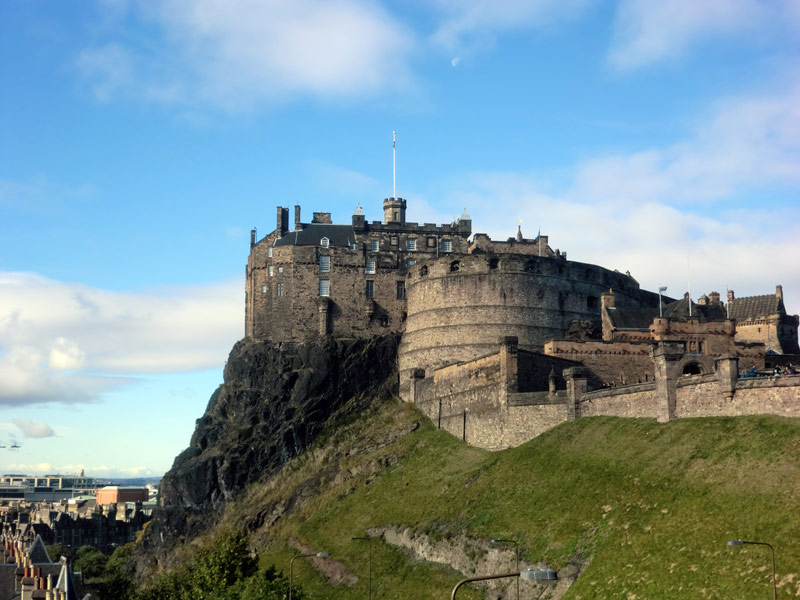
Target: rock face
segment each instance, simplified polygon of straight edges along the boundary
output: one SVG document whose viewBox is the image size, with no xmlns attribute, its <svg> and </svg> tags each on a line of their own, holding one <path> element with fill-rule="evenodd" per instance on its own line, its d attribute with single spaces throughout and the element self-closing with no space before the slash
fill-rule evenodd
<svg viewBox="0 0 800 600">
<path fill-rule="evenodd" d="M 322 430 L 328 419 L 350 399 L 389 382 L 395 384 L 397 336 L 392 335 L 363 340 L 338 340 L 329 338 L 283 349 L 268 342 L 240 341 L 232 349 L 224 371 L 224 382 L 212 395 L 204 415 L 197 422 L 189 447 L 179 455 L 161 482 L 158 507 L 143 539 L 143 556 L 162 557 L 166 547 L 184 543 L 208 527 L 225 505 L 247 486 L 272 474 L 288 461 L 308 449 Z"/>
</svg>

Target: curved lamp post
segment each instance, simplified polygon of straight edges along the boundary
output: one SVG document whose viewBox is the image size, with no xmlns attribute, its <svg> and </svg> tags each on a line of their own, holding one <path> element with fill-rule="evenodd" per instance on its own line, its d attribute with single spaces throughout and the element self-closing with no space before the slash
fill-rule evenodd
<svg viewBox="0 0 800 600">
<path fill-rule="evenodd" d="M 519 573 L 519 547 L 518 542 L 514 540 L 508 539 L 493 538 L 491 541 L 494 544 L 513 544 L 515 548 L 516 560 L 516 569 Z M 519 600 L 520 596 L 519 585 L 519 578 L 517 578 L 516 585 L 516 596 L 517 600 Z"/>
<path fill-rule="evenodd" d="M 727 546 L 740 546 L 745 544 L 766 546 L 770 549 L 772 557 L 772 568 L 773 590 L 773 600 L 777 600 L 776 570 L 774 549 L 771 544 L 764 542 L 756 541 L 734 540 L 727 541 Z"/>
<path fill-rule="evenodd" d="M 538 568 L 534 569 L 527 569 L 523 571 L 476 577 L 463 579 L 456 584 L 452 591 L 451 600 L 455 600 L 456 594 L 459 588 L 466 583 L 480 581 L 514 577 L 544 583 L 552 583 L 558 581 L 557 573 L 554 569 L 544 568 Z"/>
<path fill-rule="evenodd" d="M 369 599 L 371 600 L 372 596 L 372 567 L 371 550 L 371 546 L 372 538 L 368 537 L 358 536 L 353 536 L 349 538 L 351 541 L 358 540 L 364 540 L 368 541 L 369 545 L 368 558 L 368 564 L 369 576 L 368 587 Z"/>
<path fill-rule="evenodd" d="M 298 558 L 311 557 L 315 556 L 321 558 L 326 558 L 330 557 L 330 553 L 326 552 L 316 552 L 318 553 L 300 554 L 293 556 L 290 562 L 289 585 L 289 590 L 288 599 L 291 600 L 292 598 L 293 567 L 294 560 Z"/>
</svg>

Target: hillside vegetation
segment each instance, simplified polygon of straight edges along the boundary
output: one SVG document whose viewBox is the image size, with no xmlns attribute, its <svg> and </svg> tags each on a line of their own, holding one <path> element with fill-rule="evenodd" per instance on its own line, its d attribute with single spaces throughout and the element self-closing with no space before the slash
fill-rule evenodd
<svg viewBox="0 0 800 600">
<path fill-rule="evenodd" d="M 331 559 L 295 560 L 295 582 L 312 598 L 367 598 L 367 543 L 351 536 L 372 536 L 373 598 L 448 598 L 455 583 L 464 577 L 514 570 L 513 550 L 489 544 L 491 537 L 518 540 L 524 564 L 557 568 L 562 582 L 542 595 L 545 599 L 769 598 L 772 574 L 769 549 L 756 546 L 726 547 L 727 539 L 766 540 L 776 548 L 780 598 L 800 595 L 800 565 L 795 550 L 800 531 L 797 492 L 800 479 L 800 422 L 774 417 L 687 419 L 660 425 L 651 420 L 592 418 L 566 423 L 520 447 L 493 453 L 471 447 L 434 427 L 412 407 L 390 397 L 373 401 L 365 397 L 348 404 L 309 451 L 286 465 L 275 477 L 253 485 L 228 507 L 209 540 L 222 530 L 245 529 L 263 567 L 273 565 L 287 573 L 290 558 L 300 552 L 329 551 Z M 487 595 L 486 588 L 461 589 L 458 598 L 514 597 L 511 580 Z M 419 557 L 449 554 L 461 571 Z M 523 587 L 523 597 L 535 598 L 540 591 Z M 398 531 L 407 543 L 398 546 Z"/>
</svg>

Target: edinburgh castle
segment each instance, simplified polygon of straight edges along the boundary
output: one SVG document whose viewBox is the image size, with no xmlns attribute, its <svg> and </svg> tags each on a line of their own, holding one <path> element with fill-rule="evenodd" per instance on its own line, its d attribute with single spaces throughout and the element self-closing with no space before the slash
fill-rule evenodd
<svg viewBox="0 0 800 600">
<path fill-rule="evenodd" d="M 398 363 L 400 396 L 418 406 L 436 424 L 472 444 L 494 449 L 517 445 L 562 421 L 597 414 L 656 418 L 664 422 L 676 417 L 769 413 L 800 417 L 800 375 L 794 375 L 793 362 L 798 360 L 798 315 L 786 315 L 781 285 L 768 295 L 738 298 L 730 290 L 724 302 L 716 291 L 693 301 L 688 294 L 677 300 L 641 288 L 632 275 L 566 259 L 568 253 L 551 249 L 547 235 L 527 240 L 519 229 L 515 237 L 496 242 L 483 233 L 472 234 L 472 220 L 466 212 L 448 225 L 406 222 L 406 199 L 390 198 L 383 201 L 384 220 L 368 222 L 359 206 L 348 225 L 333 224 L 330 213 L 314 213 L 310 223 L 302 223 L 300 206 L 294 206 L 294 223 L 290 226 L 288 208 L 277 207 L 276 229 L 258 241 L 253 230 L 246 275 L 246 335 L 256 340 L 296 344 L 321 336 L 360 338 L 389 333 L 401 334 Z M 782 377 L 740 377 L 780 372 Z"/>
</svg>

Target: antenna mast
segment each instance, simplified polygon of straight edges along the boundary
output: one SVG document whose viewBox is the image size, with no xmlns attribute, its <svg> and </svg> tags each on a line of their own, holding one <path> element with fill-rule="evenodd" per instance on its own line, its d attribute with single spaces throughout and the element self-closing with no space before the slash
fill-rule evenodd
<svg viewBox="0 0 800 600">
<path fill-rule="evenodd" d="M 393 198 L 395 199 L 397 198 L 396 187 L 396 131 L 392 131 L 393 139 Z"/>
</svg>

